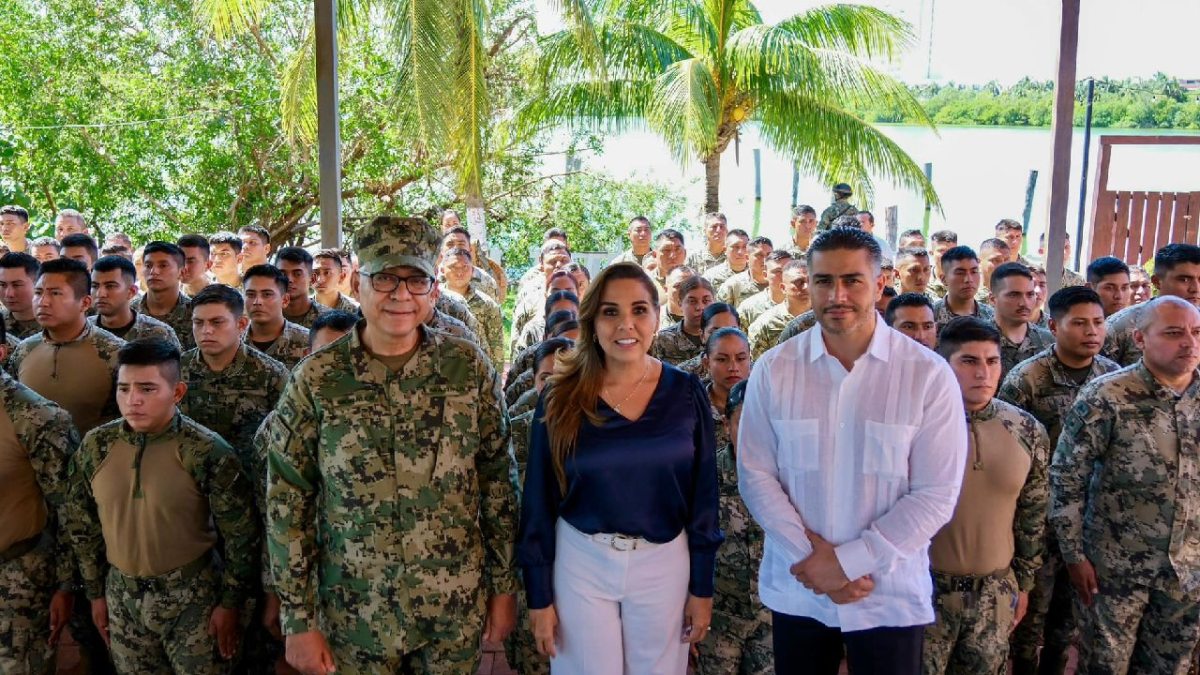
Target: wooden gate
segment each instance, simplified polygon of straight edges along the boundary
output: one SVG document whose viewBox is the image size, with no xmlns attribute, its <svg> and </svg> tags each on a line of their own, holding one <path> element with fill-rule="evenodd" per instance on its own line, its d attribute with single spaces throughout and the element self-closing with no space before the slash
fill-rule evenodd
<svg viewBox="0 0 1200 675">
<path fill-rule="evenodd" d="M 1200 146 L 1200 137 L 1184 136 L 1101 136 L 1100 141 L 1100 162 L 1092 194 L 1093 204 L 1089 259 L 1105 256 L 1114 256 L 1132 265 L 1140 265 L 1153 258 L 1155 251 L 1168 243 L 1181 242 L 1200 244 L 1200 192 L 1116 191 L 1108 189 L 1107 185 L 1112 145 L 1169 145 Z M 1200 161 L 1194 178 L 1200 183 Z"/>
</svg>

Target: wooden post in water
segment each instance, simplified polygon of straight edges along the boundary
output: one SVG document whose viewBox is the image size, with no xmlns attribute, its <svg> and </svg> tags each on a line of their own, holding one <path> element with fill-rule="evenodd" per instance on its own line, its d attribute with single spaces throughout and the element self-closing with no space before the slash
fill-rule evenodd
<svg viewBox="0 0 1200 675">
<path fill-rule="evenodd" d="M 798 204 L 799 173 L 798 166 L 794 161 L 792 167 L 792 180 L 791 205 L 794 209 Z"/>
<path fill-rule="evenodd" d="M 755 175 L 754 192 L 756 201 L 761 201 L 762 197 L 761 166 L 761 149 L 755 148 L 753 151 L 754 175 Z"/>
<path fill-rule="evenodd" d="M 892 205 L 885 208 L 885 224 L 886 240 L 895 248 L 898 244 L 898 206 Z"/>
<path fill-rule="evenodd" d="M 1035 168 L 1030 173 L 1026 189 L 1022 223 L 1024 233 L 1028 234 L 1031 213 L 1036 185 L 1039 173 Z"/>
<path fill-rule="evenodd" d="M 1053 294 L 1060 288 L 1065 261 L 1062 254 L 1067 238 L 1067 208 L 1070 189 L 1069 185 L 1075 97 L 1076 66 L 1079 32 L 1080 0 L 1062 0 L 1059 55 L 1055 91 L 1052 134 L 1052 168 L 1049 206 L 1046 227 L 1045 262 L 1048 294 Z"/>
<path fill-rule="evenodd" d="M 926 200 L 924 209 L 922 232 L 928 238 L 930 228 L 931 210 L 931 206 L 930 201 Z M 931 162 L 924 164 L 924 170 L 925 176 L 928 181 L 932 182 L 933 166 Z"/>
</svg>

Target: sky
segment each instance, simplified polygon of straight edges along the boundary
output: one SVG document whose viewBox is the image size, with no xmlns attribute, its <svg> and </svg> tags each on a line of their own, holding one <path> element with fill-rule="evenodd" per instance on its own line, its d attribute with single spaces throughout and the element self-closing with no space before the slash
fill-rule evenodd
<svg viewBox="0 0 1200 675">
<path fill-rule="evenodd" d="M 1027 76 L 1041 80 L 1053 79 L 1056 68 L 1061 3 L 1056 0 L 886 0 L 861 3 L 882 8 L 907 19 L 919 35 L 913 48 L 890 70 L 907 82 L 925 81 L 927 73 L 937 82 L 982 83 L 994 80 L 1006 85 Z M 1149 77 L 1159 70 L 1178 77 L 1200 78 L 1200 38 L 1200 0 L 1081 0 L 1078 77 Z M 755 3 L 766 22 L 773 23 L 803 10 L 828 3 L 807 0 L 759 0 Z M 553 31 L 561 24 L 550 0 L 535 0 L 541 32 Z M 931 52 L 929 37 L 931 26 L 933 35 Z"/>
</svg>

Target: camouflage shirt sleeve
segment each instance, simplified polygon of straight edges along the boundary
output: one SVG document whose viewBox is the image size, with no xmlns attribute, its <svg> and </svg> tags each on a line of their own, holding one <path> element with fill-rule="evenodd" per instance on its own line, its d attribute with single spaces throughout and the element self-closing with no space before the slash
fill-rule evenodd
<svg viewBox="0 0 1200 675">
<path fill-rule="evenodd" d="M 1005 378 L 997 393 L 997 398 L 1027 411 L 1031 410 L 1032 397 L 1024 377 L 1020 377 L 1023 370 L 1014 369 Z"/>
<path fill-rule="evenodd" d="M 89 432 L 70 461 L 69 470 L 65 523 L 68 538 L 78 564 L 88 599 L 96 599 L 104 596 L 108 565 L 100 520 L 92 491 L 91 480 L 104 457 L 94 432 Z"/>
<path fill-rule="evenodd" d="M 1028 592 L 1033 588 L 1037 572 L 1041 567 L 1045 552 L 1045 533 L 1050 495 L 1047 468 L 1049 452 L 1049 440 L 1046 429 L 1026 412 L 1023 416 L 1021 439 L 1031 454 L 1031 464 L 1026 480 L 1018 498 L 1014 519 L 1014 556 L 1012 567 L 1020 590 Z"/>
<path fill-rule="evenodd" d="M 509 449 L 509 428 L 499 378 L 496 369 L 481 361 L 484 372 L 481 382 L 479 395 L 480 405 L 478 424 L 480 435 L 479 447 L 476 463 L 481 501 L 480 518 L 485 553 L 484 582 L 490 596 L 517 592 L 517 573 L 514 563 L 513 546 L 516 536 L 517 503 L 515 490 L 511 478 L 515 469 L 515 463 Z"/>
<path fill-rule="evenodd" d="M 1083 515 L 1086 505 L 1088 488 L 1096 461 L 1107 447 L 1115 414 L 1107 410 L 1103 400 L 1090 388 L 1084 389 L 1066 416 L 1050 469 L 1052 496 L 1050 522 L 1055 531 L 1064 560 L 1068 564 L 1076 564 L 1085 560 L 1083 545 Z"/>
<path fill-rule="evenodd" d="M 198 462 L 193 470 L 196 482 L 208 497 L 209 508 L 222 539 L 224 568 L 219 602 L 224 608 L 238 609 L 252 592 L 258 580 L 260 522 L 252 494 L 252 487 L 233 449 L 216 434 L 211 434 L 212 443 L 202 462 Z"/>
<path fill-rule="evenodd" d="M 69 470 L 71 457 L 79 445 L 79 436 L 68 413 L 57 406 L 50 406 L 39 414 L 39 418 L 23 436 L 21 440 L 28 450 L 31 464 L 39 487 L 49 508 L 51 520 L 49 528 L 55 535 L 55 550 L 56 578 L 61 588 L 69 586 L 73 580 L 76 567 L 65 530 L 70 517 L 68 505 L 69 495 Z"/>
</svg>

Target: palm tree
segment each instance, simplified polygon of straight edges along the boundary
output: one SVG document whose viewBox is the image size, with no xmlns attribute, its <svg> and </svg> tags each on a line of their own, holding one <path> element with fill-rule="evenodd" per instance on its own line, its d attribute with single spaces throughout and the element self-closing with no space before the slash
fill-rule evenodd
<svg viewBox="0 0 1200 675">
<path fill-rule="evenodd" d="M 880 10 L 856 5 L 832 5 L 807 11 L 768 26 L 750 0 L 581 0 L 600 49 L 585 48 L 576 27 L 544 37 L 537 68 L 538 94 L 518 112 L 518 128 L 526 133 L 553 125 L 618 130 L 634 126 L 651 129 L 665 139 L 677 161 L 700 160 L 705 166 L 707 211 L 719 210 L 720 156 L 745 125 L 754 124 L 766 144 L 829 183 L 846 181 L 869 193 L 871 171 L 922 193 L 933 205 L 939 205 L 935 190 L 914 161 L 896 144 L 854 113 L 856 107 L 884 103 L 930 127 L 933 123 L 905 86 L 866 62 L 871 58 L 893 59 L 913 38 L 908 24 Z"/>
</svg>

